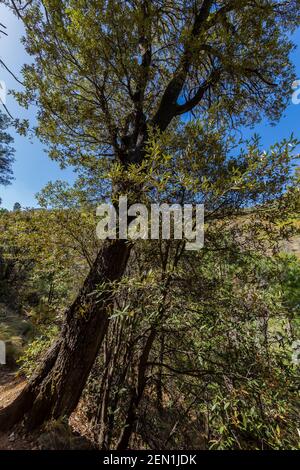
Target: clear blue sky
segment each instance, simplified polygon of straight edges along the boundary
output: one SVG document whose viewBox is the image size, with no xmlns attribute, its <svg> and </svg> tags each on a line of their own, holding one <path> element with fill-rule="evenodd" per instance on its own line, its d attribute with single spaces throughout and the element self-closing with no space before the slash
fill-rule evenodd
<svg viewBox="0 0 300 470">
<path fill-rule="evenodd" d="M 15 140 L 16 158 L 13 168 L 15 180 L 12 185 L 6 187 L 0 186 L 0 196 L 2 200 L 2 207 L 12 209 L 14 203 L 19 202 L 24 207 L 33 207 L 38 206 L 34 195 L 50 180 L 62 179 L 70 182 L 74 181 L 74 175 L 71 169 L 61 170 L 58 164 L 49 159 L 40 142 L 35 138 L 31 143 L 28 138 L 22 137 L 12 130 L 12 134 Z M 20 70 L 23 64 L 30 61 L 20 41 L 23 31 L 22 24 L 4 5 L 0 5 L 0 22 L 7 26 L 7 37 L 3 36 L 0 40 L 0 57 L 16 75 L 20 77 Z M 263 144 L 266 148 L 276 141 L 288 136 L 293 132 L 300 140 L 300 105 L 295 105 L 291 102 L 279 123 L 274 127 L 270 126 L 268 122 L 264 121 L 255 128 L 255 132 L 261 135 Z M 30 119 L 31 124 L 34 124 L 35 112 L 34 108 L 27 111 L 19 107 L 12 96 L 8 96 L 6 104 L 11 114 L 15 117 Z M 0 79 L 5 81 L 8 89 L 17 89 L 21 86 L 2 68 L 0 68 Z M 300 80 L 300 47 L 295 51 L 292 57 L 297 69 L 297 76 Z M 300 29 L 293 37 L 295 43 L 300 46 Z"/>
<path fill-rule="evenodd" d="M 42 145 L 38 139 L 33 139 L 32 143 L 28 138 L 20 136 L 11 128 L 11 133 L 15 140 L 14 147 L 16 151 L 15 156 L 15 162 L 13 166 L 14 176 L 15 179 L 12 184 L 6 187 L 0 186 L 0 197 L 2 200 L 2 206 L 11 210 L 15 202 L 19 202 L 24 207 L 33 207 L 38 205 L 35 199 L 36 193 L 51 180 L 61 179 L 72 182 L 75 178 L 71 169 L 61 170 L 58 164 L 49 159 Z M 24 33 L 22 24 L 4 5 L 0 5 L 0 22 L 7 26 L 6 32 L 8 36 L 1 36 L 0 41 L 0 57 L 15 74 L 21 78 L 20 71 L 23 64 L 30 61 L 30 57 L 26 53 L 20 39 Z M 19 106 L 12 96 L 7 96 L 6 105 L 13 117 L 24 118 L 30 119 L 30 124 L 34 123 L 36 109 L 31 109 L 27 111 Z M 0 80 L 4 80 L 8 89 L 20 89 L 21 87 L 4 68 L 0 68 Z"/>
</svg>

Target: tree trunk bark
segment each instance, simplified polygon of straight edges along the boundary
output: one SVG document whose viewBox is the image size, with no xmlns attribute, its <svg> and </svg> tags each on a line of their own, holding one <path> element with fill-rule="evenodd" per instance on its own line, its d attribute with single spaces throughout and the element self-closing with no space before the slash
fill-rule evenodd
<svg viewBox="0 0 300 470">
<path fill-rule="evenodd" d="M 137 374 L 137 383 L 135 388 L 132 393 L 125 421 L 122 432 L 117 445 L 117 450 L 124 450 L 128 449 L 130 439 L 133 433 L 137 417 L 137 411 L 145 390 L 147 379 L 146 373 L 147 371 L 147 365 L 152 346 L 157 335 L 157 329 L 153 327 L 148 337 L 145 345 L 139 360 Z"/>
<path fill-rule="evenodd" d="M 121 278 L 125 270 L 130 252 L 131 244 L 124 240 L 106 240 L 91 269 L 78 296 L 67 312 L 60 337 L 48 352 L 42 365 L 17 398 L 7 407 L 0 411 L 0 430 L 8 429 L 25 417 L 28 428 L 34 429 L 50 418 L 58 419 L 63 416 L 69 416 L 76 407 L 80 398 L 87 379 L 103 340 L 109 323 L 109 313 L 113 305 L 113 282 Z"/>
</svg>

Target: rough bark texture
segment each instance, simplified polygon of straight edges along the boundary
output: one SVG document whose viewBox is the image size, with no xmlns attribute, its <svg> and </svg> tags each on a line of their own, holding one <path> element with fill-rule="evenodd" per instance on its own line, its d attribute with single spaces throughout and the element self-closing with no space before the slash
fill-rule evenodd
<svg viewBox="0 0 300 470">
<path fill-rule="evenodd" d="M 146 375 L 147 369 L 147 365 L 152 346 L 157 335 L 157 329 L 153 327 L 148 337 L 145 345 L 139 360 L 138 366 L 137 377 L 137 383 L 135 389 L 133 390 L 128 409 L 124 427 L 118 442 L 117 446 L 117 450 L 125 450 L 128 448 L 130 439 L 134 430 L 134 426 L 136 422 L 137 416 L 137 410 L 144 393 L 147 381 L 147 377 Z"/>
<path fill-rule="evenodd" d="M 28 426 L 32 428 L 36 427 L 50 417 L 57 418 L 64 415 L 68 416 L 76 407 L 86 381 L 108 327 L 109 311 L 112 305 L 111 292 L 109 288 L 96 299 L 93 294 L 97 285 L 119 279 L 123 274 L 130 251 L 130 246 L 123 240 L 112 242 L 106 242 L 90 272 L 78 297 L 68 311 L 61 336 L 57 342 L 48 353 L 41 368 L 16 400 L 8 407 L 0 411 L 0 429 L 9 428 L 20 420 L 26 415 Z M 133 131 L 122 137 L 120 146 L 116 137 L 119 133 L 111 124 L 107 104 L 104 99 L 103 104 L 112 146 L 118 159 L 125 167 L 130 163 L 139 163 L 144 159 L 147 136 L 147 125 L 150 124 L 158 133 L 166 130 L 173 118 L 191 110 L 198 104 L 209 87 L 221 77 L 219 71 L 214 70 L 211 74 L 199 87 L 193 98 L 182 104 L 177 104 L 192 64 L 192 59 L 188 40 L 183 51 L 173 76 L 163 92 L 159 106 L 154 116 L 147 118 L 143 110 L 145 92 L 148 80 L 152 57 L 150 36 L 146 37 L 145 32 L 141 31 L 141 41 L 144 51 L 141 64 L 143 72 L 139 80 L 135 97 L 135 113 L 133 121 Z M 209 16 L 213 0 L 204 0 L 199 12 L 195 16 L 190 39 L 197 37 L 203 24 Z M 120 442 L 120 448 L 124 448 L 130 437 L 135 419 L 135 410 L 141 398 L 143 387 L 142 378 L 140 388 L 130 407 L 128 418 L 130 425 Z M 145 25 L 148 20 L 150 2 L 146 1 L 143 6 Z M 14 7 L 19 18 L 23 19 L 19 9 Z"/>
<path fill-rule="evenodd" d="M 112 288 L 112 283 L 120 278 L 124 273 L 130 252 L 130 244 L 124 240 L 118 240 L 105 242 L 78 296 L 67 312 L 65 320 L 60 337 L 48 352 L 41 366 L 25 388 L 12 404 L 0 411 L 0 429 L 4 431 L 26 417 L 26 423 L 29 429 L 35 428 L 50 418 L 58 418 L 62 416 L 69 416 L 76 407 L 108 327 L 110 310 L 113 301 Z"/>
</svg>

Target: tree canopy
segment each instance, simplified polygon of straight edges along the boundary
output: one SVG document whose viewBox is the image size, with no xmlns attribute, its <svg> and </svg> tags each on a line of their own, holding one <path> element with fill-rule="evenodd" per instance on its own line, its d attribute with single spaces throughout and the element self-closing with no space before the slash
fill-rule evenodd
<svg viewBox="0 0 300 470">
<path fill-rule="evenodd" d="M 103 156 L 108 160 L 117 159 L 125 164 L 140 161 L 143 156 L 149 127 L 162 131 L 182 116 L 185 121 L 195 116 L 207 119 L 208 113 L 213 114 L 222 124 L 229 123 L 235 126 L 257 122 L 264 112 L 272 121 L 278 119 L 289 98 L 291 84 L 295 76 L 289 55 L 293 47 L 289 35 L 299 24 L 299 0 L 281 1 L 266 0 L 257 2 L 246 0 L 216 1 L 212 0 L 196 1 L 115 1 L 87 1 L 34 0 L 30 2 L 8 2 L 26 26 L 25 45 L 34 62 L 23 67 L 25 92 L 15 93 L 21 104 L 28 107 L 32 103 L 39 105 L 36 133 L 49 147 L 49 154 L 63 165 L 71 164 L 86 171 L 98 169 Z M 29 123 L 19 123 L 22 130 Z"/>
</svg>

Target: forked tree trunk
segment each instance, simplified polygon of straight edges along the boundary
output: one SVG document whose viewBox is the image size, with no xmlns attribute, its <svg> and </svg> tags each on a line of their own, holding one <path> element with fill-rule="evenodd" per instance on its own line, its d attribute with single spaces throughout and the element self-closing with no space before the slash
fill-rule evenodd
<svg viewBox="0 0 300 470">
<path fill-rule="evenodd" d="M 110 241 L 106 240 L 78 296 L 67 312 L 65 321 L 59 338 L 48 352 L 42 365 L 17 398 L 7 407 L 0 411 L 0 430 L 8 429 L 25 418 L 29 429 L 35 428 L 50 418 L 56 419 L 63 416 L 69 416 L 76 407 L 108 327 L 110 310 L 113 304 L 113 282 L 121 278 L 125 270 L 130 251 L 130 244 L 124 240 Z"/>
</svg>

